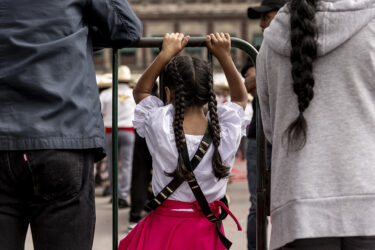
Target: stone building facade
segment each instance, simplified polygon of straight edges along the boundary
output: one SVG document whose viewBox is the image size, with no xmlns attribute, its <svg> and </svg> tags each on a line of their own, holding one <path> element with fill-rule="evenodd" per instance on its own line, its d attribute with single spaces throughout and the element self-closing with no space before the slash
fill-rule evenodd
<svg viewBox="0 0 375 250">
<path fill-rule="evenodd" d="M 194 36 L 202 36 L 214 32 L 227 32 L 236 37 L 246 40 L 255 45 L 259 45 L 262 39 L 261 30 L 256 19 L 255 21 L 247 19 L 247 8 L 250 6 L 259 5 L 261 0 L 129 0 L 130 5 L 140 19 L 142 20 L 144 29 L 143 37 L 159 37 L 171 32 L 182 32 L 187 35 Z M 150 48 L 142 49 L 129 49 L 120 50 L 120 63 L 128 65 L 134 70 L 141 70 L 148 66 L 159 50 Z M 97 69 L 101 71 L 110 71 L 111 55 L 110 49 L 103 53 L 98 53 L 95 58 Z M 202 48 L 188 48 L 183 52 L 193 56 L 206 58 L 206 49 Z M 238 67 L 243 64 L 246 57 L 241 51 L 233 50 L 232 55 Z"/>
</svg>

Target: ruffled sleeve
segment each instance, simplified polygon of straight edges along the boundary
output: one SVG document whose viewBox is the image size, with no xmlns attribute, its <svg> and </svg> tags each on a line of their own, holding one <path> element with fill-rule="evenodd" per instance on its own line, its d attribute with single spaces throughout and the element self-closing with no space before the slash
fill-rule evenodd
<svg viewBox="0 0 375 250">
<path fill-rule="evenodd" d="M 151 115 L 155 113 L 157 109 L 163 106 L 164 105 L 162 101 L 158 98 L 150 95 L 146 98 L 136 105 L 133 124 L 139 136 L 143 137 L 144 139 L 146 131 L 146 126 L 150 123 L 151 117 Z"/>
<path fill-rule="evenodd" d="M 172 104 L 164 106 L 163 102 L 158 98 L 154 96 L 149 96 L 137 104 L 135 111 L 133 125 L 139 135 L 140 136 L 146 139 L 146 142 L 151 155 L 154 156 L 155 150 L 163 148 L 168 151 L 173 150 L 170 142 L 174 139 L 173 127 L 172 126 L 174 114 L 174 109 Z M 175 149 L 175 144 L 173 146 Z"/>
<path fill-rule="evenodd" d="M 227 102 L 217 107 L 218 117 L 221 129 L 221 142 L 219 147 L 219 151 L 224 165 L 233 166 L 235 155 L 239 146 L 242 137 L 246 135 L 246 127 L 250 124 L 250 119 L 246 115 L 243 108 L 237 104 L 232 102 Z"/>
</svg>

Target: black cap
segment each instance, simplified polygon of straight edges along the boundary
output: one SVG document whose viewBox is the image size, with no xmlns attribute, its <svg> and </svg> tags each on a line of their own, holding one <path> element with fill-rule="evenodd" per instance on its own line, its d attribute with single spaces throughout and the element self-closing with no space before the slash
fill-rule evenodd
<svg viewBox="0 0 375 250">
<path fill-rule="evenodd" d="M 261 3 L 261 5 L 256 7 L 252 7 L 248 8 L 248 17 L 251 19 L 259 19 L 261 13 L 266 13 L 272 11 L 276 11 L 280 9 L 285 3 L 287 1 L 283 0 L 263 0 Z"/>
</svg>

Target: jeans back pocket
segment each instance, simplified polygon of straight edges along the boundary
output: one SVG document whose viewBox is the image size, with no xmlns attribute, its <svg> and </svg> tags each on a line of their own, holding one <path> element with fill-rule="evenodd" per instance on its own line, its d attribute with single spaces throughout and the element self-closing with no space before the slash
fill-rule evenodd
<svg viewBox="0 0 375 250">
<path fill-rule="evenodd" d="M 30 170 L 32 174 L 34 190 L 34 194 L 46 200 L 67 199 L 71 198 L 77 195 L 81 189 L 83 177 L 83 169 L 85 165 L 84 159 L 85 159 L 84 155 L 88 151 L 78 150 L 42 150 L 38 151 L 31 151 L 27 154 Z"/>
</svg>

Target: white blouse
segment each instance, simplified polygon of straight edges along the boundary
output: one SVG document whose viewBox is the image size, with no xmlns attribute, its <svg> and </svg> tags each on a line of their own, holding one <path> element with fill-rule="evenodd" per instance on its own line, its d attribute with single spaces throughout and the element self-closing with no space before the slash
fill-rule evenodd
<svg viewBox="0 0 375 250">
<path fill-rule="evenodd" d="M 136 107 L 133 124 L 138 133 L 141 137 L 145 137 L 151 155 L 153 160 L 153 172 L 152 183 L 154 195 L 157 195 L 173 178 L 165 176 L 165 172 L 173 172 L 177 165 L 178 155 L 173 128 L 174 110 L 174 106 L 171 104 L 165 106 L 161 100 L 153 96 L 149 96 L 141 101 Z M 243 108 L 231 101 L 219 106 L 217 112 L 221 129 L 221 141 L 219 149 L 223 164 L 232 168 L 234 163 L 236 153 L 240 143 L 241 138 L 246 135 L 246 127 L 249 123 L 249 119 L 245 115 Z M 218 180 L 214 175 L 212 168 L 213 145 L 211 144 L 207 152 L 197 167 L 194 171 L 197 180 L 208 201 L 211 202 L 222 198 L 226 192 L 227 179 Z M 188 202 L 192 202 L 196 200 L 188 184 L 185 181 L 168 199 Z M 185 134 L 190 159 L 192 159 L 204 135 L 193 135 Z"/>
</svg>

